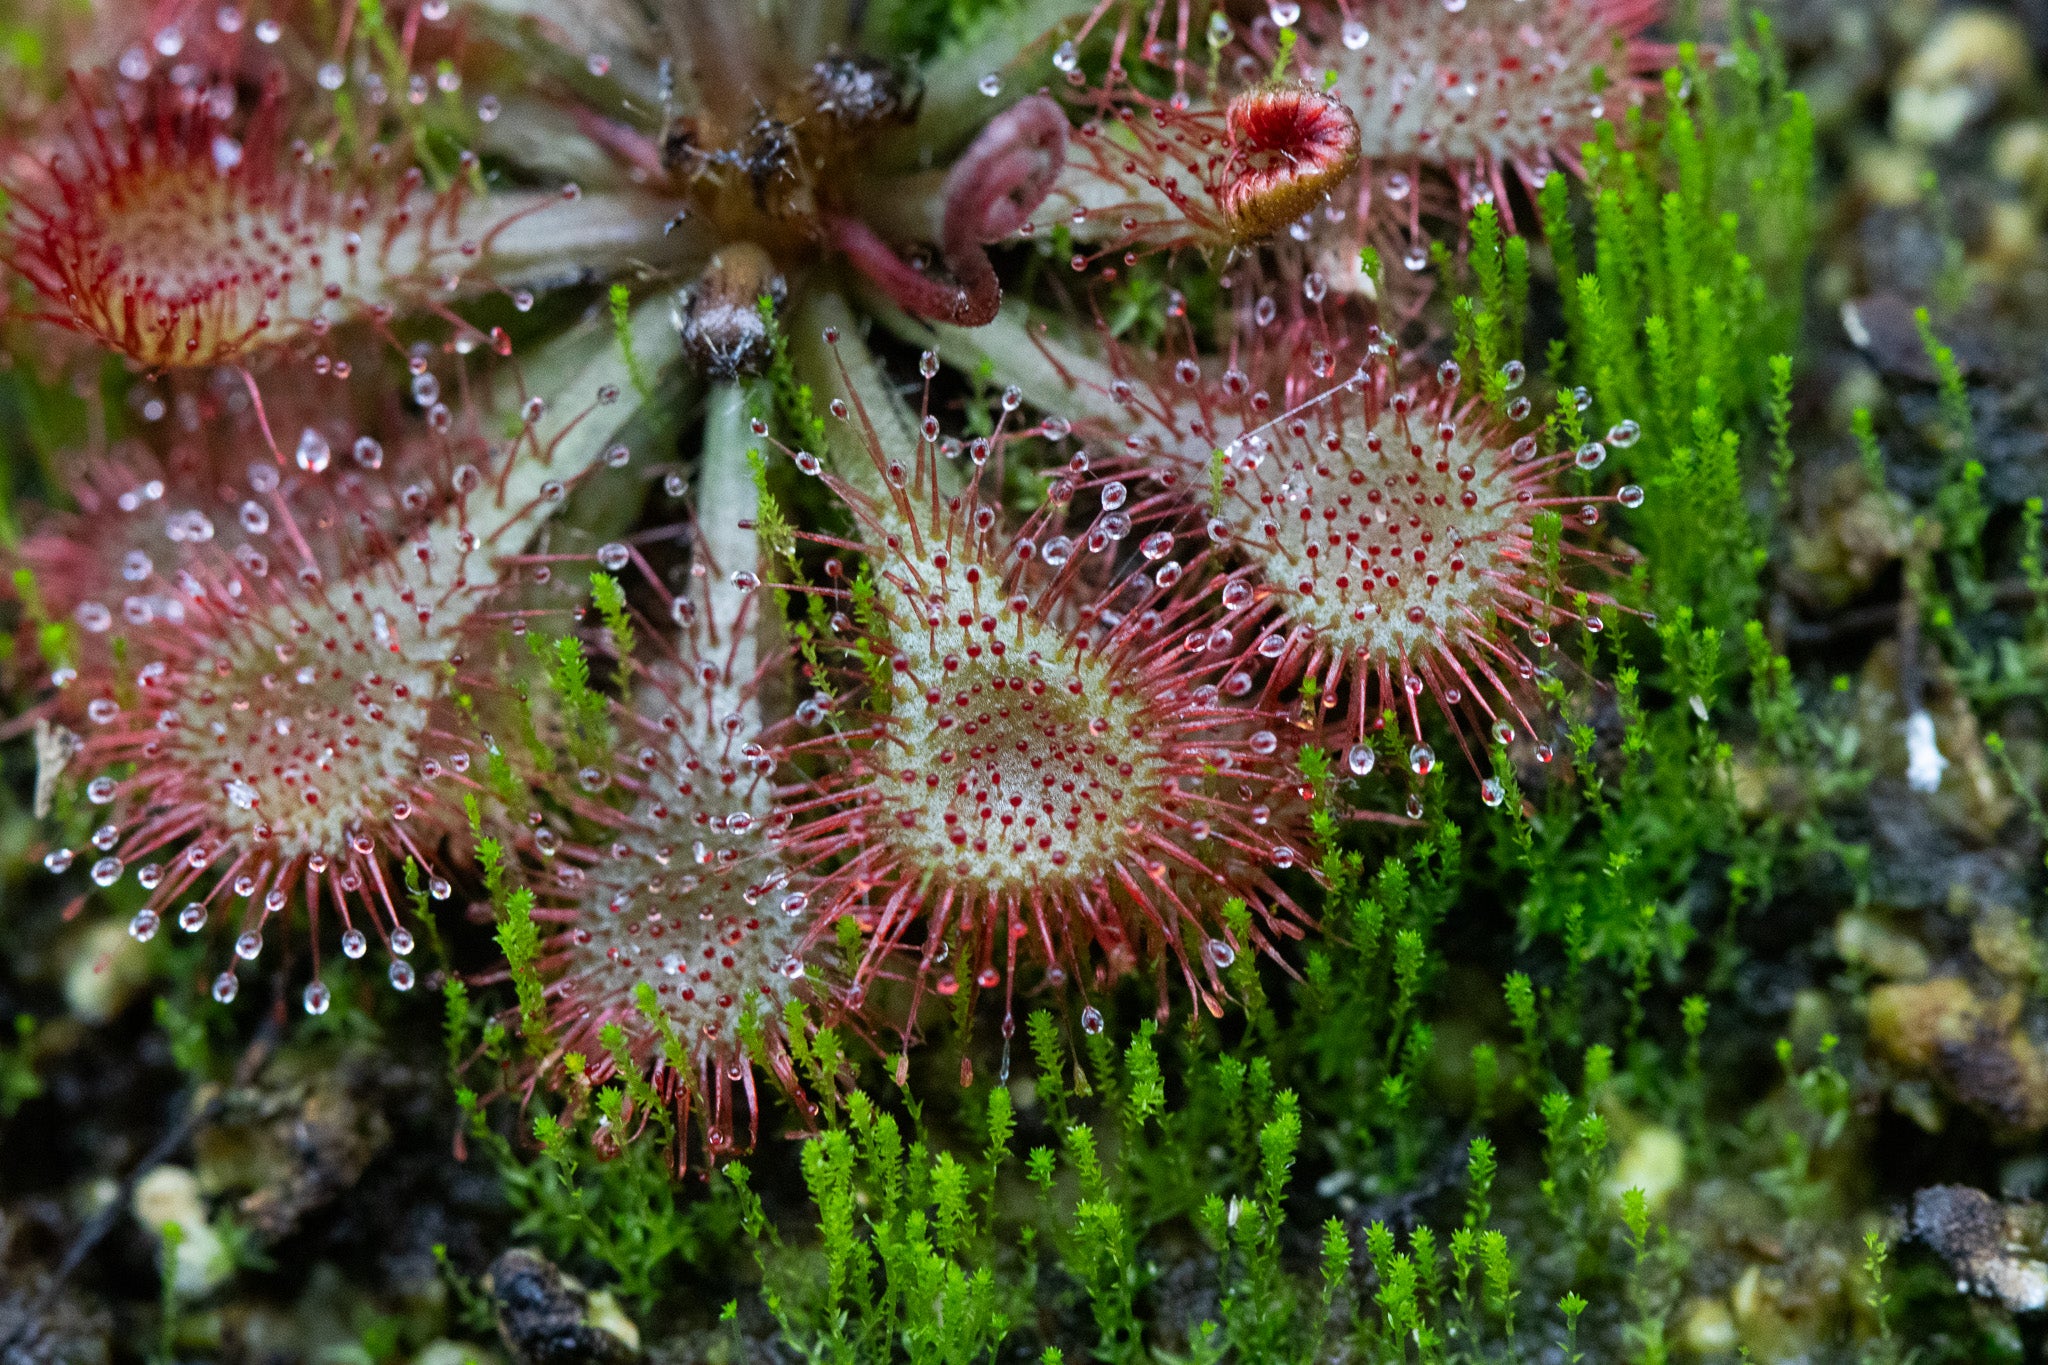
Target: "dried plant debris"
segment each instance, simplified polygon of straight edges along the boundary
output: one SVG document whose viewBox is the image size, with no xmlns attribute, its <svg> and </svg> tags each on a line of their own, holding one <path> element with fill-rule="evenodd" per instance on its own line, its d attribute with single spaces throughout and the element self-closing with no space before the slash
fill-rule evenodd
<svg viewBox="0 0 2048 1365">
<path fill-rule="evenodd" d="M 0 1361 L 7 1365 L 107 1365 L 114 1355 L 112 1316 L 56 1277 L 54 1270 L 57 1248 L 53 1229 L 39 1220 L 0 1210 Z"/>
<path fill-rule="evenodd" d="M 196 1139 L 205 1181 L 212 1191 L 231 1193 L 237 1216 L 265 1243 L 277 1242 L 296 1230 L 304 1218 L 352 1190 L 370 1161 L 389 1143 L 392 1132 L 383 1107 L 407 1087 L 424 1079 L 373 1050 L 316 1051 L 280 1054 L 261 1072 L 253 1085 L 229 1090 Z"/>
<path fill-rule="evenodd" d="M 1995 1299 L 2014 1312 L 2036 1312 L 2048 1307 L 2048 1210 L 2031 1201 L 2001 1201 L 1968 1186 L 1944 1185 L 1919 1190 L 1912 1201 L 1911 1233 L 1939 1254 L 1957 1275 L 1959 1290 Z"/>
<path fill-rule="evenodd" d="M 516 1248 L 499 1256 L 488 1271 L 485 1287 L 493 1302 L 500 1336 L 515 1365 L 628 1365 L 641 1359 L 638 1331 L 606 1293 L 593 1294 L 537 1253 Z"/>
</svg>

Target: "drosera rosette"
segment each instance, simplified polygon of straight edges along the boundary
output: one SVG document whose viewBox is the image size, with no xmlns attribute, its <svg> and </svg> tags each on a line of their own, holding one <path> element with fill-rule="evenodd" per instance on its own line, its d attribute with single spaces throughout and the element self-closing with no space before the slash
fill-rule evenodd
<svg viewBox="0 0 2048 1365">
<path fill-rule="evenodd" d="M 826 261 L 842 259 L 912 312 L 972 325 L 993 315 L 1002 293 L 986 247 L 1011 235 L 1042 197 L 1063 159 L 1069 124 L 1056 103 L 1030 96 L 997 113 L 964 147 L 952 138 L 966 108 L 980 123 L 987 100 L 970 89 L 934 99 L 910 65 L 862 50 L 855 9 L 794 2 L 734 6 L 721 0 L 676 0 L 641 19 L 622 11 L 605 30 L 616 48 L 580 55 L 564 70 L 561 51 L 527 40 L 535 75 L 527 102 L 534 117 L 566 117 L 588 153 L 610 159 L 614 174 L 592 191 L 652 201 L 663 232 L 663 271 L 684 282 L 678 299 L 692 360 L 715 379 L 760 374 L 770 352 L 767 326 L 753 305 L 763 293 L 779 300 L 802 292 Z M 543 28 L 570 42 L 597 40 L 587 16 L 538 7 Z"/>
<path fill-rule="evenodd" d="M 375 935 L 392 951 L 391 984 L 407 989 L 415 978 L 392 865 L 407 858 L 426 870 L 434 899 L 451 894 L 438 843 L 463 823 L 458 791 L 475 791 L 478 753 L 452 709 L 469 642 L 482 627 L 509 557 L 562 500 L 568 484 L 613 457 L 606 443 L 630 406 L 620 403 L 624 359 L 613 349 L 590 356 L 576 335 L 536 357 L 528 379 L 562 378 L 560 410 L 536 396 L 519 401 L 516 376 L 495 388 L 514 399 L 509 439 L 498 407 L 434 401 L 409 430 L 348 438 L 309 424 L 285 464 L 252 441 L 244 473 L 231 480 L 176 485 L 142 472 L 112 505 L 145 527 L 93 594 L 87 585 L 51 584 L 49 599 L 77 602 L 51 647 L 61 653 L 37 716 L 78 736 L 63 755 L 102 817 L 88 852 L 57 848 L 44 861 L 57 874 L 83 862 L 94 886 L 110 887 L 131 874 L 149 894 L 130 931 L 145 940 L 172 920 L 189 933 L 232 919 L 238 963 L 261 954 L 269 922 L 296 902 L 315 930 L 306 1010 L 323 1013 L 332 998 L 319 973 L 319 917 L 330 911 L 341 921 L 343 953 L 360 958 Z M 40 543 L 77 533 L 77 522 L 59 519 L 26 545 L 19 562 L 30 571 L 97 562 L 40 553 Z M 651 355 L 675 343 L 663 317 L 643 310 L 637 341 Z M 215 999 L 235 998 L 238 966 L 214 979 Z M 387 461 L 407 479 L 394 491 L 381 478 Z"/>
<path fill-rule="evenodd" d="M 89 338 L 148 372 L 323 358 L 331 330 L 356 321 L 385 331 L 402 316 L 436 316 L 471 344 L 506 344 L 457 317 L 450 304 L 488 289 L 508 290 L 558 270 L 561 252 L 603 262 L 656 238 L 604 206 L 580 206 L 576 187 L 487 194 L 476 156 L 449 143 L 475 124 L 466 111 L 431 137 L 408 101 L 347 101 L 333 61 L 313 75 L 258 44 L 249 59 L 225 70 L 165 59 L 138 47 L 114 71 L 74 75 L 72 99 L 40 134 L 27 134 L 5 162 L 9 207 L 0 256 L 31 288 L 30 316 Z"/>
<path fill-rule="evenodd" d="M 567 1079 L 555 1066 L 572 1053 L 584 1058 L 574 1077 L 592 1085 L 623 1083 L 622 1123 L 646 1123 L 634 1100 L 655 1099 L 685 1132 L 694 1113 L 714 1161 L 740 1148 L 737 1124 L 744 1115 L 749 1145 L 757 1138 L 761 1104 L 755 1068 L 764 1067 L 806 1120 L 813 1111 L 798 1080 L 785 1033 L 818 997 L 808 958 L 810 883 L 783 856 L 776 726 L 763 726 L 759 696 L 763 674 L 785 661 L 762 653 L 753 474 L 746 466 L 746 393 L 721 385 L 710 400 L 696 556 L 679 592 L 671 593 L 637 551 L 617 542 L 600 548 L 591 585 L 622 695 L 610 700 L 593 692 L 581 671 L 582 644 L 572 637 L 556 641 L 552 680 L 566 718 L 553 775 L 534 775 L 541 803 L 507 834 L 540 894 L 530 916 L 541 932 L 532 966 L 543 984 L 552 1079 Z M 633 608 L 615 571 L 637 568 L 635 595 L 666 605 L 652 617 Z"/>
<path fill-rule="evenodd" d="M 1004 392 L 992 434 L 949 445 L 929 408 L 902 424 L 870 410 L 889 395 L 861 392 L 843 373 L 831 413 L 851 440 L 835 444 L 846 478 L 808 451 L 790 453 L 799 470 L 828 480 L 853 511 L 857 536 L 824 545 L 865 557 L 858 570 L 835 558 L 824 566 L 833 640 L 846 659 L 843 694 L 806 700 L 797 719 L 826 729 L 789 752 L 826 758 L 788 839 L 790 860 L 819 878 L 811 900 L 821 925 L 852 914 L 867 940 L 850 998 L 855 1003 L 888 955 L 915 946 L 919 961 L 910 1019 L 924 990 L 1004 989 L 1006 1040 L 1022 964 L 1036 964 L 1046 986 L 1098 990 L 1140 969 L 1154 971 L 1165 1011 L 1170 966 L 1199 1005 L 1220 1013 L 1224 971 L 1242 951 L 1272 951 L 1275 939 L 1298 936 L 1308 918 L 1277 878 L 1310 862 L 1298 746 L 1287 717 L 1245 699 L 1257 686 L 1240 623 L 1221 606 L 1202 551 L 1182 559 L 1179 537 L 1162 529 L 1136 543 L 1120 484 L 1096 489 L 1097 514 L 1073 534 L 1064 529 L 1074 485 L 1056 478 L 1050 499 L 1013 533 L 980 490 L 997 485 L 1006 450 L 1018 437 L 1065 438 L 1059 419 L 1012 430 L 1021 394 Z M 1239 929 L 1229 927 L 1231 901 L 1249 907 Z M 939 362 L 927 353 L 921 371 L 930 380 Z M 880 434 L 907 431 L 907 449 Z"/>
</svg>

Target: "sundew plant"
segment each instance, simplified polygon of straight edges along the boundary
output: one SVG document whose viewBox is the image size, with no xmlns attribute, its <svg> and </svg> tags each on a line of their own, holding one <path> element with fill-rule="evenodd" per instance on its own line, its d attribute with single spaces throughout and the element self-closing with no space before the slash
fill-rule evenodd
<svg viewBox="0 0 2048 1365">
<path fill-rule="evenodd" d="M 0 1360 L 151 1361 L 1192 1363 L 2023 1362 L 2048 1350 L 2048 949 L 2042 941 L 2048 458 L 2038 386 L 2048 147 L 2029 29 L 1997 11 L 1518 0 L 0 0 Z"/>
</svg>

